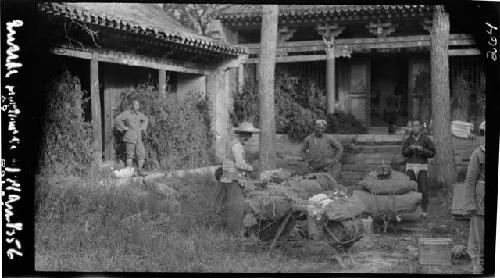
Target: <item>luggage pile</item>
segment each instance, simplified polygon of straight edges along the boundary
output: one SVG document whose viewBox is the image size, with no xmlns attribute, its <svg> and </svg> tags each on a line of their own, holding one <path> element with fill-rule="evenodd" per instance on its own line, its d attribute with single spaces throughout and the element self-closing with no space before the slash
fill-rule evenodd
<svg viewBox="0 0 500 278">
<path fill-rule="evenodd" d="M 416 182 L 409 179 L 409 177 L 403 173 L 392 170 L 390 179 L 378 179 L 376 172 L 369 173 L 369 175 L 359 182 L 363 190 L 354 190 L 353 197 L 361 200 L 366 206 L 365 214 L 367 214 L 378 220 L 390 218 L 394 217 L 398 221 L 415 221 L 419 218 L 412 217 L 418 208 L 422 198 L 422 194 L 417 191 L 418 186 Z"/>
<path fill-rule="evenodd" d="M 273 177 L 283 177 L 287 174 L 274 172 L 272 173 L 263 173 L 260 181 L 253 181 L 243 182 L 245 203 L 243 224 L 247 234 L 253 234 L 262 240 L 271 240 L 278 234 L 279 239 L 288 236 L 293 229 L 295 220 L 300 218 L 304 219 L 309 215 L 313 215 L 332 245 L 348 241 L 352 243 L 360 239 L 364 232 L 359 227 L 360 220 L 356 218 L 363 213 L 366 207 L 360 199 L 348 195 L 347 188 L 337 183 L 335 179 L 326 173 L 314 173 L 303 176 L 288 177 L 278 184 Z"/>
</svg>

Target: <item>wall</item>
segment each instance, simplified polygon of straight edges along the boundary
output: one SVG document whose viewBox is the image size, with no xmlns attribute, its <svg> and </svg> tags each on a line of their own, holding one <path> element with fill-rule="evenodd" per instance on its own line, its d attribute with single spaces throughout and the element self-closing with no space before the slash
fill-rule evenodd
<svg viewBox="0 0 500 278">
<path fill-rule="evenodd" d="M 209 106 L 209 113 L 211 121 L 211 130 L 214 135 L 215 142 L 213 147 L 216 156 L 217 162 L 222 162 L 226 144 L 230 139 L 232 132 L 232 124 L 230 121 L 229 112 L 233 109 L 230 107 L 232 96 L 230 92 L 229 79 L 229 70 L 220 68 L 209 74 L 206 78 L 206 89 L 207 95 L 206 95 Z"/>
<path fill-rule="evenodd" d="M 355 135 L 341 134 L 330 134 L 340 142 L 345 141 L 352 143 L 351 147 L 345 149 L 343 157 L 341 161 L 342 165 L 340 180 L 344 185 L 353 185 L 371 171 L 383 162 L 388 164 L 395 163 L 400 166 L 404 162 L 404 158 L 401 154 L 401 143 L 404 136 L 400 135 L 364 134 Z M 281 165 L 293 165 L 301 162 L 301 142 L 292 142 L 287 135 L 279 134 L 276 136 L 277 157 L 282 161 Z M 453 137 L 453 141 L 457 173 L 466 171 L 468 160 L 474 149 L 484 142 L 484 137 L 480 136 L 473 141 L 461 139 Z M 258 141 L 259 135 L 255 133 L 246 145 L 247 157 L 257 159 L 258 157 Z M 432 158 L 429 163 L 429 177 L 436 176 Z"/>
<path fill-rule="evenodd" d="M 181 100 L 185 97 L 191 93 L 200 93 L 200 97 L 205 98 L 206 92 L 206 76 L 204 75 L 193 74 L 181 73 L 177 73 L 177 100 Z"/>
</svg>

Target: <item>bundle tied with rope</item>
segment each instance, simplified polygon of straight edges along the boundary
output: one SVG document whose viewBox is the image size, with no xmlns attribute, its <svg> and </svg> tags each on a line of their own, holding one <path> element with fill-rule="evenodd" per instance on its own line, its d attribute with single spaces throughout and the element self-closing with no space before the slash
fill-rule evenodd
<svg viewBox="0 0 500 278">
<path fill-rule="evenodd" d="M 313 173 L 304 177 L 300 176 L 289 177 L 278 185 L 264 175 L 264 188 L 259 188 L 252 190 L 245 190 L 244 194 L 245 200 L 245 213 L 243 224 L 249 233 L 255 234 L 260 238 L 264 240 L 270 240 L 278 230 L 279 226 L 286 220 L 284 230 L 280 232 L 282 237 L 287 236 L 291 229 L 297 217 L 309 214 L 309 208 L 315 204 L 307 199 L 319 193 L 326 193 L 330 198 L 335 200 L 347 197 L 347 189 L 343 186 L 337 183 L 334 178 L 327 174 L 323 173 Z M 350 216 L 342 216 L 342 218 L 347 218 Z"/>
<path fill-rule="evenodd" d="M 422 194 L 416 191 L 418 187 L 416 182 L 411 180 L 403 173 L 396 171 L 392 171 L 390 179 L 377 179 L 376 172 L 372 172 L 359 183 L 363 190 L 357 190 L 353 191 L 353 197 L 359 198 L 362 202 L 366 204 L 367 208 L 365 213 L 377 220 L 383 220 L 386 228 L 389 221 L 394 220 L 399 222 L 402 220 L 401 216 L 407 213 L 412 213 L 416 211 L 422 199 Z"/>
</svg>

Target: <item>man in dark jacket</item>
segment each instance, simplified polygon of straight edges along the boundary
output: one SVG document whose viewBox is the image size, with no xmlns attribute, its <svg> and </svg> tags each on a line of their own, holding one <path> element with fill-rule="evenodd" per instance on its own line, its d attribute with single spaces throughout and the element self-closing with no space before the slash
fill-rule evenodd
<svg viewBox="0 0 500 278">
<path fill-rule="evenodd" d="M 465 200 L 465 209 L 468 215 L 470 215 L 470 226 L 468 242 L 468 252 L 471 258 L 472 265 L 474 274 L 480 274 L 483 272 L 484 242 L 484 207 L 485 185 L 485 146 L 481 145 L 472 153 L 468 167 L 465 183 L 466 183 Z"/>
<path fill-rule="evenodd" d="M 421 204 L 422 212 L 422 217 L 426 217 L 426 213 L 429 199 L 427 181 L 428 159 L 433 157 L 435 154 L 435 149 L 433 143 L 427 135 L 423 134 L 421 122 L 417 120 L 412 122 L 412 131 L 409 137 L 403 141 L 402 154 L 406 159 L 406 173 L 411 180 L 417 181 L 418 185 L 418 189 L 422 194 L 422 200 Z"/>
</svg>

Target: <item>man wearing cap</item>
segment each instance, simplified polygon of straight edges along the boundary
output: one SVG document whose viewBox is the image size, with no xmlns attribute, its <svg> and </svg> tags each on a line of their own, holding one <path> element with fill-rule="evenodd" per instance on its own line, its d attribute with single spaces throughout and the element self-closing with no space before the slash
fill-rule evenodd
<svg viewBox="0 0 500 278">
<path fill-rule="evenodd" d="M 483 272 L 484 252 L 484 207 L 485 185 L 485 145 L 482 144 L 472 153 L 468 167 L 467 174 L 465 181 L 466 186 L 465 197 L 465 209 L 467 214 L 470 215 L 470 226 L 468 242 L 468 252 L 471 258 L 472 265 L 474 274 L 480 274 Z"/>
<path fill-rule="evenodd" d="M 403 140 L 402 147 L 402 154 L 406 159 L 406 173 L 410 179 L 417 182 L 418 186 L 418 191 L 422 193 L 422 200 L 421 205 L 422 213 L 421 217 L 426 217 L 426 213 L 429 199 L 428 192 L 427 181 L 428 159 L 433 157 L 435 154 L 434 144 L 428 136 L 422 132 L 422 126 L 419 120 L 415 120 L 411 122 L 412 131 L 409 137 Z"/>
<path fill-rule="evenodd" d="M 226 194 L 222 201 L 226 214 L 226 227 L 233 233 L 238 234 L 242 233 L 244 206 L 243 192 L 239 182 L 239 181 L 245 179 L 248 173 L 253 171 L 253 167 L 245 162 L 245 148 L 244 144 L 249 140 L 253 133 L 260 133 L 259 129 L 253 127 L 252 123 L 248 122 L 242 122 L 238 128 L 233 128 L 234 135 L 231 141 L 227 143 L 223 163 L 223 173 L 220 181 L 222 186 L 220 187 L 221 191 L 219 194 Z"/>
<path fill-rule="evenodd" d="M 140 105 L 138 101 L 134 100 L 132 104 L 132 108 L 121 113 L 115 120 L 118 131 L 126 131 L 122 139 L 126 146 L 127 163 L 127 167 L 132 167 L 132 163 L 135 155 L 137 156 L 138 162 L 138 172 L 140 176 L 145 176 L 142 170 L 145 160 L 145 148 L 142 139 L 142 131 L 146 130 L 148 123 L 148 117 L 139 111 Z"/>
<path fill-rule="evenodd" d="M 327 124 L 325 120 L 318 120 L 315 122 L 314 133 L 305 138 L 301 151 L 306 162 L 311 172 L 329 172 L 337 180 L 340 172 L 340 164 L 339 162 L 343 154 L 343 147 L 339 142 L 329 135 L 323 133 L 325 132 Z"/>
</svg>

